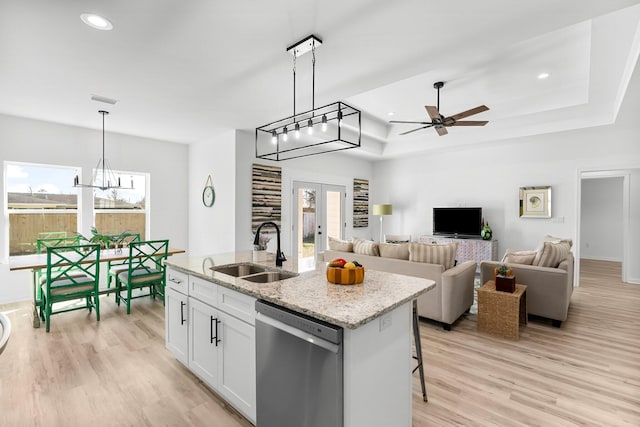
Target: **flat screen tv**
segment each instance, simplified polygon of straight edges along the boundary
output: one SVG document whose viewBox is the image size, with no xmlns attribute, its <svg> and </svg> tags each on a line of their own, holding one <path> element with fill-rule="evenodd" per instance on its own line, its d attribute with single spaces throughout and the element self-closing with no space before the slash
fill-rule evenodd
<svg viewBox="0 0 640 427">
<path fill-rule="evenodd" d="M 479 237 L 482 229 L 482 207 L 437 207 L 433 209 L 433 234 L 456 237 Z"/>
</svg>

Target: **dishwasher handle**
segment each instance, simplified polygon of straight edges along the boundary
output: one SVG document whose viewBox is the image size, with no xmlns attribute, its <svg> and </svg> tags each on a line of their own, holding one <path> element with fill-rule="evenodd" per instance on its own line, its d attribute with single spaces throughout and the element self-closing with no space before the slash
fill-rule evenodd
<svg viewBox="0 0 640 427">
<path fill-rule="evenodd" d="M 307 333 L 286 324 L 280 321 L 267 316 L 259 312 L 256 315 L 256 322 L 260 322 L 278 329 L 289 334 L 297 337 L 309 343 L 323 348 L 333 353 L 338 354 L 340 349 L 339 345 L 330 342 L 323 339 Z"/>
</svg>

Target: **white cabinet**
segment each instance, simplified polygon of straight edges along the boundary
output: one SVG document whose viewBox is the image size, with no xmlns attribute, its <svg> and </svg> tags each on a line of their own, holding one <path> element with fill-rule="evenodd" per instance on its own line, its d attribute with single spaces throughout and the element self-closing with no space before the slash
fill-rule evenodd
<svg viewBox="0 0 640 427">
<path fill-rule="evenodd" d="M 187 319 L 188 311 L 188 297 L 169 286 L 165 290 L 165 336 L 166 346 L 182 364 L 188 365 L 188 323 Z"/>
<path fill-rule="evenodd" d="M 211 388 L 254 423 L 256 414 L 255 404 L 256 400 L 255 389 L 256 374 L 255 369 L 255 298 L 249 296 L 194 276 L 179 276 L 183 273 L 168 269 L 167 274 L 173 281 L 168 280 L 167 285 L 165 308 L 166 324 L 166 346 L 174 355 Z M 185 289 L 185 293 L 178 292 L 176 288 Z"/>
<path fill-rule="evenodd" d="M 255 403 L 256 393 L 255 327 L 221 311 L 219 315 L 218 337 L 221 340 L 217 359 L 218 365 L 218 383 L 217 388 L 223 397 L 252 420 L 255 421 L 256 411 Z"/>
<path fill-rule="evenodd" d="M 190 297 L 189 300 L 189 317 L 190 321 L 189 336 L 189 368 L 211 387 L 216 389 L 217 385 L 218 355 L 218 347 L 219 343 L 218 332 L 219 322 L 217 310 L 210 306 Z"/>
</svg>

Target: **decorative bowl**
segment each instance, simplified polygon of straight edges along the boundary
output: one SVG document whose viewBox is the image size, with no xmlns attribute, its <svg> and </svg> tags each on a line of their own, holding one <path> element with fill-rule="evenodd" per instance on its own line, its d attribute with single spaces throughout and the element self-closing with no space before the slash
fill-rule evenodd
<svg viewBox="0 0 640 427">
<path fill-rule="evenodd" d="M 327 267 L 326 272 L 327 280 L 331 283 L 343 285 L 348 285 L 359 284 L 363 282 L 364 278 L 364 267 L 349 268 L 333 267 Z"/>
</svg>

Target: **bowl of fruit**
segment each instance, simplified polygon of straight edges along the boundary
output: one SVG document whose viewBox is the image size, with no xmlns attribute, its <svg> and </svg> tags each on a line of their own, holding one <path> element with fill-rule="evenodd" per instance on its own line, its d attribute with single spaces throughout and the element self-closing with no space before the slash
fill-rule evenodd
<svg viewBox="0 0 640 427">
<path fill-rule="evenodd" d="M 350 285 L 363 283 L 364 278 L 364 267 L 356 261 L 348 262 L 340 257 L 329 262 L 326 271 L 327 280 L 331 283 L 343 285 Z"/>
</svg>

